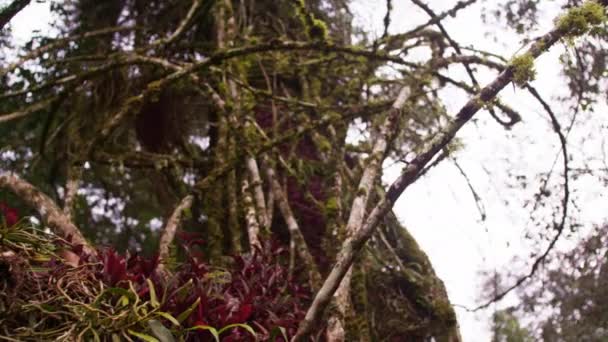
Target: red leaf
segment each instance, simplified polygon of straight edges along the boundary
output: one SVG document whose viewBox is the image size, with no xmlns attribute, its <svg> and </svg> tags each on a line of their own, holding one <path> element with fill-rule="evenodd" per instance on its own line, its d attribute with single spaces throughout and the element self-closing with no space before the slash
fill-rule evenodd
<svg viewBox="0 0 608 342">
<path fill-rule="evenodd" d="M 0 202 L 0 212 L 4 218 L 6 225 L 10 227 L 14 225 L 19 221 L 19 217 L 18 212 L 17 210 L 13 208 L 8 206 L 6 203 Z"/>
<path fill-rule="evenodd" d="M 104 273 L 109 284 L 112 286 L 116 285 L 119 282 L 127 278 L 126 265 L 126 260 L 117 253 L 112 249 L 108 249 L 105 254 L 103 259 L 104 263 Z"/>
<path fill-rule="evenodd" d="M 250 318 L 253 311 L 253 306 L 250 304 L 243 304 L 239 309 L 238 313 L 235 317 L 236 322 L 234 323 L 241 323 L 245 322 Z"/>
<path fill-rule="evenodd" d="M 209 324 L 202 320 L 199 320 L 195 321 L 193 326 L 209 326 Z"/>
</svg>

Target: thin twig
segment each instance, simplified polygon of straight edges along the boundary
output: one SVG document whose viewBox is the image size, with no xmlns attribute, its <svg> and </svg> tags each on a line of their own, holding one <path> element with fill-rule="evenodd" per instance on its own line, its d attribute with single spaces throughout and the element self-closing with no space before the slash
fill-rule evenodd
<svg viewBox="0 0 608 342">
<path fill-rule="evenodd" d="M 535 259 L 529 272 L 517 279 L 514 284 L 499 293 L 495 294 L 492 298 L 485 303 L 471 310 L 476 311 L 484 309 L 503 298 L 509 293 L 521 285 L 527 280 L 534 276 L 540 265 L 542 264 L 561 236 L 565 227 L 566 221 L 568 214 L 568 207 L 570 194 L 569 185 L 569 167 L 567 143 L 566 137 L 563 132 L 555 114 L 547 102 L 543 99 L 535 88 L 526 84 L 526 89 L 537 99 L 549 116 L 552 124 L 552 128 L 558 137 L 560 142 L 563 162 L 564 176 L 564 189 L 562 201 L 562 211 L 560 221 L 555 223 L 554 226 L 556 233 L 543 253 Z"/>
</svg>

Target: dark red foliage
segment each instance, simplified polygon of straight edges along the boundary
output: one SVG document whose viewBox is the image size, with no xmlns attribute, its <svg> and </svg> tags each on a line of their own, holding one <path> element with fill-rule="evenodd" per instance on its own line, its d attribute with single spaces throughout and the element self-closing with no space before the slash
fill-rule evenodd
<svg viewBox="0 0 608 342">
<path fill-rule="evenodd" d="M 149 258 L 134 254 L 121 255 L 112 248 L 98 249 L 95 255 L 88 255 L 80 245 L 72 245 L 69 238 L 57 241 L 57 250 L 64 260 L 54 258 L 43 264 L 47 271 L 31 274 L 40 283 L 51 283 L 72 273 L 67 272 L 74 266 L 79 265 L 79 275 L 94 283 L 102 281 L 107 287 L 133 288 L 141 300 L 151 300 L 150 280 L 162 311 L 182 320 L 183 329 L 200 325 L 210 326 L 219 329 L 231 324 L 244 324 L 252 328 L 257 334 L 256 339 L 244 328 L 236 327 L 221 334 L 222 341 L 243 341 L 266 340 L 283 341 L 275 332 L 282 330 L 289 336 L 295 335 L 299 322 L 303 319 L 311 297 L 310 288 L 298 282 L 306 280 L 290 277 L 288 269 L 284 265 L 288 259 L 287 250 L 276 241 L 265 241 L 263 247 L 246 254 L 232 256 L 232 262 L 220 268 L 207 263 L 200 252 L 203 242 L 199 234 L 179 232 L 177 242 L 185 253 L 185 261 L 176 264 L 168 279 L 157 272 L 158 256 Z M 10 227 L 19 220 L 16 210 L 0 202 L 0 213 Z M 183 331 L 187 341 L 215 341 L 208 331 Z M 75 264 L 65 263 L 67 254 L 73 256 Z M 171 322 L 165 322 L 169 327 Z"/>
<path fill-rule="evenodd" d="M 258 332 L 260 340 L 268 339 L 272 330 L 279 327 L 284 328 L 290 336 L 295 333 L 298 324 L 305 314 L 305 309 L 310 298 L 309 290 L 288 279 L 288 271 L 280 263 L 286 251 L 271 243 L 266 243 L 265 248 L 246 255 L 234 256 L 232 267 L 224 270 L 216 270 L 201 262 L 199 258 L 191 257 L 175 274 L 174 280 L 169 282 L 167 290 L 170 295 L 162 310 L 178 315 L 185 311 L 200 299 L 200 303 L 187 319 L 187 325 L 192 326 L 204 324 L 218 328 L 235 323 L 245 323 Z M 225 335 L 223 341 L 254 341 L 250 334 L 242 329 L 235 329 Z M 191 279 L 193 283 L 191 289 L 185 293 L 180 293 L 180 289 Z M 197 339 L 212 340 L 208 332 L 197 333 Z"/>
<path fill-rule="evenodd" d="M 102 280 L 107 284 L 111 286 L 116 286 L 118 282 L 122 281 L 127 279 L 127 266 L 125 258 L 121 256 L 115 251 L 112 249 L 108 249 L 104 251 L 99 253 L 103 263 L 103 271 L 101 275 Z"/>
<path fill-rule="evenodd" d="M 310 299 L 310 290 L 293 279 L 288 279 L 288 270 L 281 264 L 287 258 L 285 249 L 274 243 L 266 242 L 264 248 L 249 254 L 233 256 L 232 266 L 225 268 L 215 268 L 192 254 L 187 246 L 193 242 L 200 243 L 199 237 L 181 234 L 187 256 L 186 261 L 178 265 L 171 278 L 167 280 L 158 276 L 155 271 L 158 261 L 158 257 L 146 258 L 136 255 L 125 257 L 110 248 L 99 250 L 97 258 L 100 262 L 94 271 L 97 278 L 109 286 L 127 288 L 130 280 L 139 296 L 144 300 L 149 300 L 150 292 L 146 279 L 152 279 L 157 294 L 166 293 L 166 299 L 159 310 L 178 317 L 185 312 L 192 311 L 182 324 L 185 328 L 199 325 L 207 325 L 219 329 L 230 324 L 239 323 L 248 325 L 256 331 L 258 340 L 268 340 L 275 329 L 284 328 L 289 337 L 295 334 L 298 324 L 303 318 Z M 250 333 L 241 328 L 236 328 L 222 334 L 222 341 L 254 341 Z M 213 341 L 212 335 L 206 331 L 188 333 L 187 340 L 198 341 Z M 91 257 L 78 250 L 82 264 L 90 262 Z"/>
<path fill-rule="evenodd" d="M 19 218 L 18 212 L 16 209 L 9 206 L 5 203 L 4 202 L 0 202 L 0 211 L 1 217 L 3 217 L 6 224 L 6 225 L 10 227 L 14 225 L 18 222 Z"/>
</svg>

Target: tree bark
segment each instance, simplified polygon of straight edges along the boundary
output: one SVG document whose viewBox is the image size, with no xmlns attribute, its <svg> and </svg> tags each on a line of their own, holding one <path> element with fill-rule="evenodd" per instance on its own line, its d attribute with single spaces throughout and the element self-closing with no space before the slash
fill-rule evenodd
<svg viewBox="0 0 608 342">
<path fill-rule="evenodd" d="M 14 0 L 7 6 L 0 10 L 0 29 L 2 29 L 7 25 L 9 21 L 29 4 L 32 0 Z"/>
<path fill-rule="evenodd" d="M 0 175 L 0 188 L 6 188 L 12 191 L 26 203 L 38 211 L 42 219 L 53 231 L 53 232 L 69 241 L 75 245 L 82 245 L 85 252 L 95 256 L 95 251 L 86 240 L 79 229 L 63 212 L 54 202 L 50 197 L 43 193 L 31 184 L 12 173 L 4 173 Z"/>
<path fill-rule="evenodd" d="M 189 209 L 192 205 L 194 197 L 191 194 L 182 199 L 173 212 L 167 222 L 164 228 L 160 239 L 158 251 L 159 251 L 159 263 L 157 269 L 162 274 L 167 274 L 166 265 L 170 255 L 170 246 L 173 242 L 184 212 Z"/>
</svg>

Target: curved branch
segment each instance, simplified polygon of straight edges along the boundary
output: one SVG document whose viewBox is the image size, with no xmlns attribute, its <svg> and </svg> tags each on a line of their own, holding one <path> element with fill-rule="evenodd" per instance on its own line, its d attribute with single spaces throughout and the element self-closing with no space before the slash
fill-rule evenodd
<svg viewBox="0 0 608 342">
<path fill-rule="evenodd" d="M 440 14 L 433 17 L 425 23 L 420 25 L 409 31 L 402 34 L 393 35 L 386 38 L 388 40 L 405 40 L 416 36 L 417 33 L 425 29 L 430 26 L 434 25 L 440 22 L 449 16 L 455 16 L 458 11 L 467 7 L 478 1 L 476 0 L 468 0 L 466 1 L 461 1 L 457 2 L 455 6 L 448 10 Z"/>
<path fill-rule="evenodd" d="M 462 56 L 462 51 L 460 47 L 451 37 L 441 22 L 442 21 L 437 21 L 436 24 L 439 29 L 452 48 L 453 48 L 458 56 Z M 491 106 L 488 110 L 490 114 L 498 123 L 507 128 L 509 128 L 515 123 L 519 121 L 510 116 L 511 121 L 505 121 L 496 115 L 494 110 Z M 421 8 L 432 18 L 437 18 L 437 16 L 433 10 L 427 5 L 423 2 L 419 0 L 412 0 L 415 4 Z M 479 89 L 480 86 L 471 67 L 466 63 L 463 62 L 463 65 L 473 84 L 476 89 Z M 506 114 L 510 114 L 508 111 Z"/>
<path fill-rule="evenodd" d="M 174 239 L 175 235 L 180 223 L 184 212 L 188 210 L 192 205 L 194 197 L 191 194 L 182 199 L 173 212 L 166 224 L 160 239 L 158 251 L 159 251 L 159 263 L 157 267 L 161 274 L 167 274 L 166 265 L 170 257 L 170 246 Z"/>
<path fill-rule="evenodd" d="M 470 191 L 473 197 L 480 216 L 481 221 L 485 221 L 487 216 L 485 206 L 481 197 L 476 190 L 467 174 L 461 166 L 455 157 L 451 157 L 452 161 L 458 170 L 465 180 Z"/>
<path fill-rule="evenodd" d="M 17 61 L 12 63 L 0 71 L 0 76 L 4 76 L 8 73 L 13 71 L 27 61 L 42 56 L 46 52 L 47 52 L 60 47 L 68 43 L 79 39 L 95 37 L 101 35 L 109 34 L 124 31 L 133 30 L 134 26 L 126 26 L 122 27 L 117 27 L 103 28 L 98 30 L 90 31 L 85 33 L 64 38 L 60 38 L 48 44 L 31 51 Z M 108 56 L 104 56 L 105 59 Z"/>
<path fill-rule="evenodd" d="M 95 251 L 86 240 L 79 229 L 62 211 L 54 202 L 52 199 L 31 184 L 12 173 L 0 173 L 0 188 L 6 188 L 10 190 L 14 193 L 26 203 L 38 211 L 42 219 L 55 233 L 76 245 L 82 245 L 84 251 L 89 254 L 95 255 Z"/>
<path fill-rule="evenodd" d="M 203 2 L 202 0 L 193 0 L 192 6 L 190 8 L 187 14 L 184 18 L 180 23 L 175 31 L 170 35 L 168 37 L 159 39 L 151 43 L 152 47 L 159 45 L 168 45 L 174 41 L 185 32 L 185 30 L 192 21 L 193 17 L 201 6 Z"/>
<path fill-rule="evenodd" d="M 568 214 L 568 206 L 570 193 L 569 186 L 569 167 L 567 141 L 565 134 L 562 132 L 561 127 L 554 112 L 548 104 L 541 96 L 535 88 L 526 84 L 526 89 L 537 99 L 549 116 L 552 124 L 552 128 L 558 137 L 560 142 L 563 161 L 564 177 L 564 192 L 562 200 L 562 213 L 560 221 L 555 224 L 556 233 L 545 250 L 540 256 L 536 258 L 530 270 L 526 275 L 522 276 L 512 285 L 508 288 L 495 295 L 485 303 L 469 311 L 476 311 L 487 308 L 493 303 L 502 299 L 509 293 L 518 287 L 533 276 L 544 261 L 559 239 L 563 232 Z"/>
<path fill-rule="evenodd" d="M 52 97 L 33 104 L 27 107 L 17 111 L 10 113 L 0 115 L 0 123 L 2 123 L 10 121 L 24 117 L 41 110 L 51 105 L 58 97 Z"/>
<path fill-rule="evenodd" d="M 7 25 L 9 21 L 29 4 L 32 0 L 15 0 L 7 6 L 0 10 L 0 29 L 3 29 L 5 25 Z"/>
</svg>

